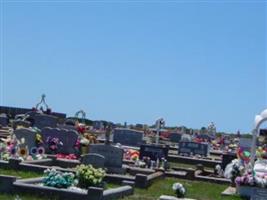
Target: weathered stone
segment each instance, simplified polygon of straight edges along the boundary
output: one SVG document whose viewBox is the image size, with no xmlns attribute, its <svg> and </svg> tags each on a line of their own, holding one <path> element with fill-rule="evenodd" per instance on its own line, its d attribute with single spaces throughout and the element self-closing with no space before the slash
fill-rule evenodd
<svg viewBox="0 0 267 200">
<path fill-rule="evenodd" d="M 14 135 L 15 135 L 17 139 L 21 141 L 23 137 L 25 141 L 25 144 L 28 148 L 29 152 L 30 151 L 32 147 L 36 147 L 36 136 L 37 132 L 35 130 L 28 128 L 19 128 L 14 131 Z"/>
<path fill-rule="evenodd" d="M 99 154 L 93 153 L 88 153 L 90 154 L 83 155 L 81 159 L 81 162 L 82 164 L 91 165 L 96 168 L 104 168 L 105 161 L 105 157 Z"/>
<path fill-rule="evenodd" d="M 95 145 L 90 145 L 90 153 L 100 154 L 101 155 L 105 157 L 105 167 L 109 167 L 120 168 L 122 167 L 123 155 L 124 151 L 121 148 L 110 145 L 94 144 Z"/>
<path fill-rule="evenodd" d="M 130 129 L 124 128 L 118 128 L 114 130 L 113 141 L 115 143 L 119 143 L 123 145 L 130 146 L 140 146 L 143 142 L 143 132 Z"/>
</svg>

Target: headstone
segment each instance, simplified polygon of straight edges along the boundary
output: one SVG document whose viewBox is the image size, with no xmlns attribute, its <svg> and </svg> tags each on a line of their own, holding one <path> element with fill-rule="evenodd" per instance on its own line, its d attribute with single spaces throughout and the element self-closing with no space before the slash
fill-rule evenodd
<svg viewBox="0 0 267 200">
<path fill-rule="evenodd" d="M 93 128 L 97 130 L 105 129 L 104 128 L 104 123 L 101 121 L 93 121 Z"/>
<path fill-rule="evenodd" d="M 48 137 L 53 138 L 57 138 L 63 143 L 62 147 L 58 148 L 58 149 L 57 153 L 70 154 L 76 154 L 77 152 L 75 145 L 79 136 L 76 130 L 71 130 L 55 128 L 45 127 L 47 128 L 43 128 L 41 132 L 42 137 L 46 151 L 52 153 L 50 149 L 49 151 L 49 146 L 46 141 L 47 141 Z"/>
<path fill-rule="evenodd" d="M 226 166 L 230 163 L 231 163 L 232 160 L 236 159 L 236 153 L 224 153 L 222 159 L 222 169 L 225 170 Z"/>
<path fill-rule="evenodd" d="M 124 150 L 118 147 L 117 147 L 110 145 L 96 144 L 92 144 L 94 145 L 90 145 L 90 147 L 89 152 L 92 153 L 99 154 L 103 156 L 104 156 L 105 160 L 104 166 L 110 170 L 111 171 L 115 170 L 116 169 L 120 169 L 122 168 L 123 160 L 123 156 Z"/>
<path fill-rule="evenodd" d="M 182 135 L 178 133 L 170 133 L 170 134 L 169 138 L 171 142 L 178 143 L 180 142 Z"/>
<path fill-rule="evenodd" d="M 178 154 L 186 154 L 190 155 L 191 154 L 195 155 L 208 156 L 209 152 L 209 145 L 205 143 L 186 142 L 181 142 L 179 143 Z"/>
<path fill-rule="evenodd" d="M 54 116 L 45 114 L 36 114 L 33 119 L 34 119 L 34 126 L 35 126 L 40 129 L 47 127 L 51 127 L 53 128 L 57 126 L 57 124 L 58 118 Z"/>
<path fill-rule="evenodd" d="M 119 143 L 123 145 L 130 146 L 140 146 L 142 144 L 143 140 L 143 133 L 142 131 L 138 131 L 125 128 L 118 128 L 114 130 L 113 141 L 115 143 Z"/>
<path fill-rule="evenodd" d="M 165 147 L 157 145 L 141 145 L 140 148 L 140 159 L 143 159 L 143 157 L 150 157 L 150 159 L 156 161 L 157 159 L 166 158 L 167 158 L 169 149 L 168 147 Z"/>
<path fill-rule="evenodd" d="M 8 126 L 9 119 L 7 115 L 5 113 L 1 113 L 3 114 L 0 114 L 0 125 L 4 127 L 7 126 Z"/>
<path fill-rule="evenodd" d="M 240 138 L 239 143 L 239 148 L 240 146 L 243 150 L 250 151 L 252 146 L 252 139 L 250 138 Z"/>
<path fill-rule="evenodd" d="M 267 198 L 267 189 L 265 188 L 257 188 L 257 186 L 254 190 L 253 194 L 252 192 L 251 200 L 266 200 Z"/>
<path fill-rule="evenodd" d="M 88 153 L 90 154 L 83 155 L 81 159 L 81 163 L 87 165 L 91 165 L 96 168 L 104 168 L 105 161 L 105 157 L 99 154 L 92 153 Z"/>
<path fill-rule="evenodd" d="M 36 136 L 37 132 L 29 128 L 19 128 L 21 129 L 17 129 L 14 131 L 14 135 L 15 135 L 17 139 L 21 141 L 22 138 L 26 139 L 25 140 L 25 145 L 29 146 L 28 147 L 29 152 L 30 151 L 32 147 L 36 147 Z"/>
</svg>

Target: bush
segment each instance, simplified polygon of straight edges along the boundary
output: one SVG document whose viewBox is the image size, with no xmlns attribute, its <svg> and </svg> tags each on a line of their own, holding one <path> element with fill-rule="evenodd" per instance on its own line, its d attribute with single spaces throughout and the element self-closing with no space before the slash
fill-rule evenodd
<svg viewBox="0 0 267 200">
<path fill-rule="evenodd" d="M 87 188 L 91 186 L 99 187 L 103 187 L 103 179 L 105 175 L 105 171 L 101 169 L 97 169 L 93 167 L 90 165 L 83 165 L 83 164 L 76 167 L 76 175 L 78 179 L 79 185 L 79 186 L 83 188 Z"/>
</svg>

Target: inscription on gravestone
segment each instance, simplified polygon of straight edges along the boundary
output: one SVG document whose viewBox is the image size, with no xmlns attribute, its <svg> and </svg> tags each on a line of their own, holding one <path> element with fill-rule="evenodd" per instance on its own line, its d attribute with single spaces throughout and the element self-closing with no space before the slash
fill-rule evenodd
<svg viewBox="0 0 267 200">
<path fill-rule="evenodd" d="M 29 128 L 19 128 L 21 129 L 17 129 L 14 131 L 14 135 L 15 135 L 17 139 L 21 141 L 22 137 L 23 138 L 25 139 L 25 143 L 28 147 L 29 152 L 30 151 L 32 147 L 36 147 L 36 133 L 37 135 L 36 131 L 33 130 Z"/>
<path fill-rule="evenodd" d="M 190 154 L 192 153 L 194 155 L 208 156 L 209 152 L 209 145 L 205 143 L 186 142 L 181 142 L 179 143 L 178 154 Z"/>
<path fill-rule="evenodd" d="M 156 161 L 157 159 L 166 158 L 167 158 L 168 154 L 168 149 L 169 151 L 168 147 L 165 147 L 153 145 L 141 145 L 140 150 L 140 159 L 143 159 L 143 157 L 150 157 L 150 159 Z"/>
<path fill-rule="evenodd" d="M 255 189 L 252 195 L 251 200 L 266 200 L 267 198 L 267 189 L 265 188 L 255 188 Z"/>
<path fill-rule="evenodd" d="M 143 138 L 143 132 L 129 129 L 125 128 L 118 128 L 114 130 L 113 141 L 115 143 L 119 143 L 123 145 L 132 146 L 140 146 L 142 144 Z"/>
</svg>

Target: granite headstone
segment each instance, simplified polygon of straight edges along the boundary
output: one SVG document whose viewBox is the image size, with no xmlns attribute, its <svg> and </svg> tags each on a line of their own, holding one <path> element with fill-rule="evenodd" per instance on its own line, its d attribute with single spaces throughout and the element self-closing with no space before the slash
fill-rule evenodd
<svg viewBox="0 0 267 200">
<path fill-rule="evenodd" d="M 99 154 L 91 153 L 83 155 L 81 159 L 81 163 L 87 165 L 91 165 L 96 168 L 104 168 L 105 161 L 105 157 Z"/>
<path fill-rule="evenodd" d="M 36 114 L 33 119 L 34 121 L 34 126 L 35 126 L 40 129 L 47 127 L 51 127 L 53 128 L 57 126 L 58 118 L 54 116 L 45 114 Z"/>
<path fill-rule="evenodd" d="M 181 142 L 179 143 L 178 154 L 186 154 L 191 155 L 191 154 L 195 155 L 208 156 L 209 152 L 209 145 L 206 143 L 187 142 Z"/>
<path fill-rule="evenodd" d="M 130 146 L 140 146 L 143 142 L 143 132 L 125 128 L 117 128 L 112 132 L 114 132 L 113 137 L 113 142 L 115 143 L 119 143 L 123 145 Z"/>
<path fill-rule="evenodd" d="M 182 135 L 178 133 L 170 133 L 170 134 L 169 138 L 171 142 L 178 143 L 180 142 Z"/>
<path fill-rule="evenodd" d="M 4 127 L 7 126 L 8 126 L 9 119 L 7 115 L 5 113 L 1 113 L 3 114 L 0 114 L 0 125 Z"/>
<path fill-rule="evenodd" d="M 77 140 L 79 136 L 76 130 L 71 130 L 47 127 L 42 129 L 41 133 L 46 151 L 52 153 L 50 149 L 49 150 L 49 145 L 46 141 L 52 138 L 58 138 L 61 143 L 62 141 L 62 146 L 59 147 L 56 153 L 71 154 L 76 154 L 78 153 L 76 148 L 75 147 Z"/>
<path fill-rule="evenodd" d="M 90 145 L 89 153 L 93 153 L 102 155 L 105 159 L 104 165 L 110 172 L 114 171 L 113 172 L 123 173 L 122 169 L 123 159 L 124 150 L 121 148 L 110 145 L 96 144 L 92 144 L 94 145 Z"/>
<path fill-rule="evenodd" d="M 140 148 L 140 159 L 143 159 L 143 157 L 150 157 L 150 159 L 156 161 L 157 159 L 166 158 L 167 158 L 168 154 L 169 148 L 167 147 L 156 145 L 150 145 L 146 144 L 148 145 L 141 145 Z"/>
<path fill-rule="evenodd" d="M 28 147 L 29 152 L 30 151 L 32 147 L 36 147 L 36 136 L 37 132 L 35 130 L 28 128 L 19 128 L 14 131 L 14 135 L 15 135 L 17 139 L 21 141 L 23 137 L 25 141 L 25 143 Z"/>
</svg>

